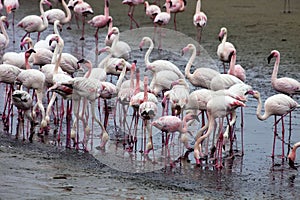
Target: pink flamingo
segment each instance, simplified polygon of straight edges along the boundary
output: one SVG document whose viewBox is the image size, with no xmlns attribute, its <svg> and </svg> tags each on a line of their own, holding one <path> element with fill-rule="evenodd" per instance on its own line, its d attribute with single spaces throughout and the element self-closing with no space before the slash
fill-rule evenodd
<svg viewBox="0 0 300 200">
<path fill-rule="evenodd" d="M 174 13 L 174 29 L 176 32 L 177 28 L 176 23 L 176 19 L 177 13 L 182 12 L 184 11 L 186 6 L 187 2 L 186 0 L 171 0 L 170 3 L 171 3 L 170 10 L 171 13 Z M 167 0 L 166 3 L 168 3 Z"/>
<path fill-rule="evenodd" d="M 177 131 L 181 134 L 189 133 L 188 132 L 188 128 L 187 123 L 188 121 L 196 118 L 196 116 L 194 114 L 190 113 L 186 115 L 185 115 L 182 121 L 179 117 L 169 115 L 160 117 L 152 122 L 151 125 L 162 131 L 164 133 L 166 133 L 166 139 L 165 143 L 163 140 L 163 145 L 164 145 L 168 146 L 169 134 Z M 186 148 L 189 149 L 191 148 L 188 143 L 185 143 Z"/>
<path fill-rule="evenodd" d="M 113 27 L 110 33 L 108 33 L 108 37 L 110 40 L 110 36 L 115 35 L 115 37 L 112 43 L 111 48 L 112 53 L 114 57 L 121 58 L 128 60 L 130 58 L 131 48 L 126 42 L 122 41 L 119 40 L 120 34 L 120 32 L 118 28 L 117 27 Z"/>
<path fill-rule="evenodd" d="M 145 8 L 145 12 L 148 17 L 151 17 L 149 18 L 153 21 L 157 15 L 157 14 L 161 13 L 161 10 L 159 6 L 152 4 L 151 6 L 148 1 L 145 1 L 144 4 Z"/>
<path fill-rule="evenodd" d="M 292 150 L 289 154 L 288 156 L 289 162 L 289 166 L 292 168 L 297 170 L 297 167 L 296 167 L 294 162 L 296 158 L 296 151 L 299 146 L 300 146 L 300 142 L 298 142 L 294 144 Z"/>
<path fill-rule="evenodd" d="M 113 22 L 113 18 L 110 16 L 109 15 L 109 0 L 104 0 L 104 15 L 99 15 L 95 16 L 90 20 L 88 22 L 90 25 L 97 28 L 95 34 L 96 44 L 96 48 L 98 45 L 98 32 L 100 28 L 104 28 L 105 26 L 109 25 L 112 20 Z"/>
<path fill-rule="evenodd" d="M 283 13 L 287 13 L 285 12 L 290 13 L 291 13 L 290 8 L 290 0 L 284 0 L 284 9 Z"/>
<path fill-rule="evenodd" d="M 227 42 L 227 35 L 228 33 L 227 28 L 223 27 L 220 29 L 219 36 L 219 40 L 222 42 L 218 45 L 217 52 L 218 59 L 222 61 L 224 69 L 224 73 L 226 73 L 225 67 L 225 63 L 229 63 L 230 61 L 230 54 L 235 48 L 233 44 L 229 42 Z"/>
<path fill-rule="evenodd" d="M 12 12 L 13 14 L 12 22 L 13 32 L 13 43 L 15 43 L 15 27 L 14 29 L 15 23 L 15 12 L 19 7 L 19 1 L 17 0 L 4 0 L 3 2 L 4 6 L 6 9 L 6 13 L 9 14 Z"/>
<path fill-rule="evenodd" d="M 184 76 L 180 70 L 176 65 L 171 62 L 167 60 L 156 60 L 152 62 L 150 62 L 149 58 L 152 51 L 154 47 L 154 44 L 151 38 L 147 37 L 143 37 L 139 45 L 139 47 L 142 51 L 142 47 L 146 44 L 149 43 L 149 47 L 146 53 L 145 54 L 144 60 L 146 67 L 145 71 L 146 70 L 150 70 L 151 72 L 152 70 L 154 77 L 157 72 L 165 70 L 169 70 L 177 74 L 179 78 L 184 78 Z"/>
<path fill-rule="evenodd" d="M 62 25 L 67 23 L 70 22 L 71 18 L 71 12 L 66 3 L 65 0 L 61 0 L 62 5 L 65 11 L 65 13 L 63 10 L 59 9 L 52 9 L 45 11 L 45 14 L 50 24 L 54 24 L 55 20 L 59 20 L 60 24 L 62 24 Z"/>
<path fill-rule="evenodd" d="M 215 128 L 215 123 L 216 125 L 215 119 L 220 118 L 222 119 L 219 124 L 219 130 L 221 131 L 222 130 L 223 118 L 227 116 L 228 114 L 233 113 L 234 113 L 236 108 L 241 106 L 245 106 L 246 105 L 242 102 L 238 100 L 227 95 L 219 95 L 210 99 L 207 104 L 207 112 L 209 124 L 208 125 L 208 129 L 206 133 L 197 139 L 194 149 L 194 156 L 196 160 L 196 164 L 198 165 L 200 164 L 200 160 L 199 158 L 203 156 L 201 145 L 202 141 L 207 138 L 208 138 L 211 133 Z M 222 153 L 223 137 L 223 133 L 220 132 L 217 146 L 218 157 L 216 157 L 219 162 L 215 163 L 217 168 L 221 168 L 222 166 Z M 206 149 L 206 154 L 208 151 L 208 149 Z"/>
<path fill-rule="evenodd" d="M 170 9 L 172 3 L 171 0 L 166 0 L 166 12 L 164 12 L 158 13 L 154 19 L 154 24 L 160 26 L 160 33 L 159 40 L 159 44 L 158 48 L 161 49 L 161 45 L 162 31 L 162 26 L 166 26 L 169 22 L 171 18 Z"/>
<path fill-rule="evenodd" d="M 277 125 L 278 121 L 276 120 L 276 116 L 280 116 L 280 120 L 282 121 L 282 139 L 281 137 L 282 143 L 282 159 L 284 159 L 284 122 L 283 117 L 294 110 L 295 109 L 300 106 L 297 102 L 287 95 L 283 94 L 277 94 L 270 97 L 265 101 L 264 106 L 265 113 L 263 115 L 261 114 L 262 104 L 260 94 L 258 91 L 255 91 L 250 94 L 254 95 L 252 96 L 258 100 L 258 104 L 256 114 L 258 119 L 260 120 L 264 120 L 268 119 L 271 115 L 275 115 L 275 124 L 273 144 L 272 154 L 272 158 L 274 158 L 275 146 L 275 142 L 277 134 Z"/>
<path fill-rule="evenodd" d="M 151 120 L 156 116 L 158 108 L 157 105 L 157 99 L 153 101 L 148 98 L 150 93 L 148 93 L 148 78 L 146 75 L 144 78 L 144 89 L 143 102 L 140 104 L 138 112 L 139 112 L 139 116 L 143 119 L 144 135 L 144 142 L 145 140 L 146 129 L 149 129 L 149 141 L 145 147 L 146 147 L 145 154 L 147 154 L 152 150 L 153 150 L 152 131 L 152 127 L 149 127 L 148 120 Z"/>
<path fill-rule="evenodd" d="M 140 5 L 138 4 L 143 4 L 144 2 L 144 0 L 123 0 L 122 3 L 122 4 L 126 4 L 129 5 L 128 15 L 130 18 L 130 29 L 134 28 L 133 27 L 132 23 L 134 22 L 136 26 L 136 28 L 139 28 L 139 24 L 137 22 L 134 18 L 133 15 L 135 6 Z"/>
<path fill-rule="evenodd" d="M 8 24 L 6 16 L 1 16 L 0 19 L 0 29 L 2 33 L 0 33 L 0 51 L 4 50 L 8 45 L 9 43 L 9 37 L 7 33 L 3 23 L 7 24 L 5 25 L 8 26 Z"/>
<path fill-rule="evenodd" d="M 237 77 L 238 78 L 242 81 L 244 82 L 246 78 L 245 70 L 244 69 L 241 65 L 237 64 L 236 63 L 236 50 L 233 50 L 231 54 L 231 59 L 230 64 L 229 68 L 230 67 L 228 71 L 228 74 L 230 74 Z"/>
<path fill-rule="evenodd" d="M 197 29 L 197 40 L 200 44 L 201 40 L 203 27 L 206 26 L 207 22 L 207 17 L 205 13 L 201 11 L 201 0 L 197 0 L 196 9 L 195 13 L 193 17 L 193 23 L 194 25 Z"/>
<path fill-rule="evenodd" d="M 82 17 L 82 38 L 81 36 L 80 40 L 84 40 L 85 39 L 84 36 L 85 22 L 85 18 L 86 18 L 88 14 L 94 14 L 92 7 L 87 3 L 82 0 L 76 0 L 72 3 L 74 3 L 74 7 L 73 9 L 76 14 L 77 15 L 81 15 Z"/>
<path fill-rule="evenodd" d="M 277 91 L 282 93 L 287 94 L 291 96 L 295 94 L 300 94 L 300 83 L 296 80 L 292 78 L 287 77 L 277 78 L 278 70 L 280 62 L 280 55 L 279 51 L 275 50 L 272 50 L 270 55 L 268 57 L 268 63 L 270 63 L 271 59 L 275 57 L 276 59 L 275 64 L 274 62 L 274 67 L 271 79 L 272 87 Z"/>
<path fill-rule="evenodd" d="M 193 86 L 198 87 L 206 88 L 210 88 L 211 82 L 212 79 L 220 74 L 219 72 L 210 68 L 201 67 L 196 69 L 193 73 L 192 75 L 190 71 L 190 70 L 193 63 L 196 57 L 196 48 L 194 44 L 188 44 L 187 46 L 182 49 L 182 54 L 184 54 L 188 51 L 192 51 L 192 54 L 185 68 L 185 74 L 186 78 L 190 81 Z"/>
<path fill-rule="evenodd" d="M 35 120 L 36 116 L 36 108 L 38 107 L 42 115 L 42 120 L 40 124 L 40 130 L 43 131 L 43 129 L 47 126 L 47 122 L 45 119 L 45 112 L 44 107 L 42 102 L 44 94 L 45 80 L 45 75 L 40 71 L 36 69 L 31 69 L 31 67 L 28 61 L 30 54 L 36 52 L 32 49 L 30 49 L 25 52 L 25 56 L 26 70 L 22 70 L 16 78 L 16 84 L 21 85 L 29 89 L 33 89 L 36 91 L 37 101 L 32 110 L 32 115 Z M 32 143 L 32 134 L 29 139 Z"/>
</svg>

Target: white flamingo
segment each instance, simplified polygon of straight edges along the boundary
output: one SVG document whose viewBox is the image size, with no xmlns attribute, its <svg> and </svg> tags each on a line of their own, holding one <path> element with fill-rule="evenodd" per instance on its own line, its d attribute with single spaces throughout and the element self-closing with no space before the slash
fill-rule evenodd
<svg viewBox="0 0 300 200">
<path fill-rule="evenodd" d="M 110 36 L 114 34 L 115 36 L 115 37 L 111 46 L 111 50 L 113 54 L 114 57 L 121 58 L 125 58 L 123 59 L 128 60 L 130 57 L 131 49 L 129 45 L 126 42 L 122 41 L 119 40 L 120 34 L 119 29 L 117 27 L 113 27 L 110 33 L 108 34 L 108 38 L 110 38 Z"/>
<path fill-rule="evenodd" d="M 206 26 L 207 22 L 207 17 L 205 13 L 201 11 L 201 0 L 197 0 L 196 9 L 195 13 L 193 17 L 193 23 L 194 25 L 197 29 L 197 40 L 199 43 L 201 42 L 202 34 L 203 27 Z"/>
<path fill-rule="evenodd" d="M 6 47 L 7 49 L 7 47 L 9 43 L 9 37 L 4 26 L 4 22 L 5 23 L 7 27 L 8 25 L 8 24 L 6 16 L 1 16 L 0 19 L 0 29 L 2 33 L 0 33 L 0 51 L 4 50 Z"/>
<path fill-rule="evenodd" d="M 47 17 L 48 21 L 50 24 L 54 24 L 55 20 L 59 20 L 60 24 L 63 24 L 61 25 L 68 23 L 71 19 L 71 12 L 66 3 L 65 0 L 61 0 L 62 5 L 65 11 L 65 13 L 63 10 L 59 9 L 52 9 L 45 11 L 45 16 Z"/>
</svg>

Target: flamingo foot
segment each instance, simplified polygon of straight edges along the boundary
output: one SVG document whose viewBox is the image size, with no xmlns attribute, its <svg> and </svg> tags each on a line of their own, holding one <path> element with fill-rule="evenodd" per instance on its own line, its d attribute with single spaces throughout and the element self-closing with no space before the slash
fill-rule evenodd
<svg viewBox="0 0 300 200">
<path fill-rule="evenodd" d="M 83 37 L 81 37 L 80 40 L 85 40 L 85 38 Z"/>
</svg>

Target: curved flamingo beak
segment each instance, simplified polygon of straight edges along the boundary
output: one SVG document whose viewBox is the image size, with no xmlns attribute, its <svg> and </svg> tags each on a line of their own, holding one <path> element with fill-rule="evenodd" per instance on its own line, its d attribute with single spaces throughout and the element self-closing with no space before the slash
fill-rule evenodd
<svg viewBox="0 0 300 200">
<path fill-rule="evenodd" d="M 188 48 L 186 47 L 184 47 L 181 52 L 181 56 L 182 56 L 187 52 Z"/>
<path fill-rule="evenodd" d="M 294 161 L 290 158 L 289 159 L 289 166 L 293 169 L 297 170 L 297 166 L 296 168 Z"/>
<path fill-rule="evenodd" d="M 222 41 L 224 34 L 224 33 L 225 32 L 221 31 L 218 36 L 220 42 L 221 41 Z"/>
<path fill-rule="evenodd" d="M 273 53 L 269 55 L 267 59 L 268 60 L 268 64 L 270 64 L 271 59 L 275 56 L 274 55 Z"/>
</svg>

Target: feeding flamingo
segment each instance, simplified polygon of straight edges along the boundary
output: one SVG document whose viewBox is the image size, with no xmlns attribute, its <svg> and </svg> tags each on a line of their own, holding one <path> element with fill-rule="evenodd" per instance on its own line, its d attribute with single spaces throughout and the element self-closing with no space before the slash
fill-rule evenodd
<svg viewBox="0 0 300 200">
<path fill-rule="evenodd" d="M 43 4 L 48 4 L 50 3 L 46 0 L 40 0 L 40 4 L 39 5 L 40 7 L 40 11 L 42 18 L 40 16 L 36 15 L 29 15 L 20 20 L 17 26 L 25 30 L 26 32 L 26 34 L 22 37 L 21 41 L 29 34 L 33 32 L 38 32 L 37 42 L 38 40 L 39 42 L 40 34 L 40 33 L 47 29 L 48 27 L 48 20 L 44 13 Z"/>
<path fill-rule="evenodd" d="M 256 114 L 258 119 L 260 120 L 264 120 L 268 119 L 271 115 L 275 115 L 275 124 L 273 144 L 272 154 L 272 158 L 274 158 L 275 146 L 275 142 L 277 134 L 277 125 L 278 121 L 276 120 L 276 116 L 280 116 L 280 120 L 282 121 L 282 139 L 281 137 L 282 143 L 282 159 L 284 159 L 284 122 L 283 117 L 287 114 L 291 112 L 295 109 L 300 106 L 297 102 L 287 95 L 283 94 L 278 94 L 268 97 L 264 104 L 264 108 L 265 112 L 262 116 L 262 113 L 261 115 L 262 103 L 259 91 L 255 91 L 251 93 L 256 100 L 257 98 L 258 104 Z"/>
<path fill-rule="evenodd" d="M 206 133 L 197 139 L 195 144 L 194 151 L 194 156 L 196 160 L 196 164 L 198 165 L 200 164 L 200 160 L 199 158 L 203 156 L 201 144 L 203 140 L 209 137 L 211 133 L 215 128 L 215 124 L 216 124 L 215 120 L 218 118 L 222 119 L 219 124 L 219 130 L 222 131 L 223 119 L 225 117 L 230 113 L 234 113 L 236 108 L 241 106 L 245 106 L 246 105 L 242 102 L 230 96 L 226 95 L 218 95 L 213 97 L 208 101 L 207 105 L 208 125 L 208 129 Z M 215 158 L 219 161 L 216 164 L 217 169 L 222 167 L 222 152 L 223 138 L 223 134 L 224 133 L 220 132 L 217 147 L 218 156 Z M 206 148 L 206 154 L 208 151 L 208 145 Z M 197 135 L 202 135 L 198 133 Z M 199 130 L 202 131 L 204 130 Z M 214 141 L 214 136 L 213 139 Z"/>
<path fill-rule="evenodd" d="M 217 49 L 217 55 L 220 61 L 222 61 L 224 69 L 224 73 L 226 73 L 225 67 L 225 63 L 229 63 L 230 61 L 230 54 L 235 48 L 233 44 L 229 42 L 227 42 L 227 35 L 228 33 L 227 28 L 223 27 L 220 30 L 218 37 L 221 42 L 218 46 Z"/>
<path fill-rule="evenodd" d="M 190 50 L 191 52 L 192 50 L 192 54 L 185 68 L 185 75 L 187 79 L 191 82 L 191 84 L 195 86 L 195 87 L 210 88 L 211 82 L 212 79 L 220 74 L 219 72 L 210 68 L 201 67 L 196 69 L 193 73 L 192 75 L 190 71 L 190 70 L 193 63 L 196 57 L 196 48 L 194 44 L 188 44 L 187 46 L 182 49 L 182 54 L 183 54 Z"/>
<path fill-rule="evenodd" d="M 193 17 L 193 23 L 194 25 L 197 29 L 197 40 L 199 43 L 201 42 L 202 34 L 203 27 L 206 26 L 207 22 L 207 17 L 205 13 L 201 11 L 201 0 L 197 0 L 196 9 L 195 13 Z"/>
<path fill-rule="evenodd" d="M 129 5 L 128 15 L 130 18 L 130 29 L 134 28 L 133 27 L 132 23 L 134 22 L 136 26 L 136 28 L 139 28 L 139 24 L 137 22 L 134 18 L 133 15 L 135 6 L 140 5 L 138 4 L 143 4 L 144 2 L 144 0 L 123 0 L 122 3 L 122 4 L 126 4 Z"/>
<path fill-rule="evenodd" d="M 297 167 L 295 166 L 296 152 L 297 148 L 300 146 L 300 142 L 298 142 L 294 144 L 292 150 L 289 154 L 288 156 L 289 162 L 289 166 L 292 168 L 297 170 Z"/>
</svg>

